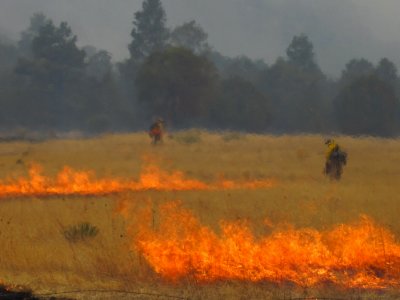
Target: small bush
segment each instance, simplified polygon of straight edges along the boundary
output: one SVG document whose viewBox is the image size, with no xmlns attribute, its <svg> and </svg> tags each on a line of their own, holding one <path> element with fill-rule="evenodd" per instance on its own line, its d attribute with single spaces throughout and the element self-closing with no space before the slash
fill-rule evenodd
<svg viewBox="0 0 400 300">
<path fill-rule="evenodd" d="M 192 144 L 201 142 L 201 132 L 200 130 L 192 129 L 193 130 L 189 130 L 185 131 L 175 134 L 173 138 L 178 142 L 185 144 Z"/>
<path fill-rule="evenodd" d="M 228 132 L 222 135 L 222 140 L 226 142 L 237 140 L 240 140 L 245 138 L 245 135 L 243 133 L 237 132 Z"/>
<path fill-rule="evenodd" d="M 98 227 L 94 226 L 89 223 L 80 223 L 80 224 L 68 227 L 64 232 L 64 237 L 70 242 L 75 242 L 84 240 L 88 238 L 92 238 L 96 236 L 98 233 Z"/>
</svg>

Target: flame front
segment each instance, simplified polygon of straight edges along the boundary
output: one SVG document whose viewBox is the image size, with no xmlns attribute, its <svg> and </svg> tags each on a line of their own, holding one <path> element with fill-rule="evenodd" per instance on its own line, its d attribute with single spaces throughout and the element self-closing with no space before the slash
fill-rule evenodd
<svg viewBox="0 0 400 300">
<path fill-rule="evenodd" d="M 134 235 L 132 249 L 140 252 L 156 272 L 165 278 L 174 281 L 189 277 L 193 278 L 199 282 L 212 282 L 220 280 L 239 280 L 255 282 L 264 281 L 280 283 L 289 281 L 301 286 L 313 286 L 329 282 L 343 287 L 352 288 L 379 289 L 389 287 L 400 287 L 400 244 L 396 243 L 394 236 L 389 231 L 373 222 L 369 217 L 363 217 L 354 224 L 337 226 L 329 231 L 318 231 L 314 229 L 300 229 L 288 228 L 274 231 L 270 234 L 256 239 L 246 222 L 221 222 L 221 235 L 218 235 L 209 228 L 201 225 L 190 212 L 179 207 L 176 202 L 163 205 L 160 212 L 160 227 L 156 230 L 145 226 L 141 223 L 139 232 Z"/>
<path fill-rule="evenodd" d="M 47 177 L 43 175 L 41 166 L 35 164 L 30 167 L 28 178 L 23 177 L 4 181 L 0 181 L 0 197 L 6 197 L 66 195 L 98 195 L 123 192 L 126 191 L 143 191 L 148 190 L 171 191 L 200 190 L 238 189 L 268 188 L 276 185 L 274 181 L 269 179 L 243 182 L 238 182 L 222 180 L 214 183 L 208 184 L 199 180 L 186 178 L 182 172 L 178 171 L 174 171 L 170 173 L 162 170 L 157 165 L 149 165 L 144 167 L 138 181 L 115 178 L 96 179 L 94 171 L 76 171 L 67 166 L 62 169 L 55 178 Z"/>
</svg>

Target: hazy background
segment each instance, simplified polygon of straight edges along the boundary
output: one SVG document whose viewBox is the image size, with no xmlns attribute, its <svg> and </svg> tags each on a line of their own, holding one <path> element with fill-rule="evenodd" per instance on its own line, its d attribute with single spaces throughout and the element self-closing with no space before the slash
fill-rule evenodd
<svg viewBox="0 0 400 300">
<path fill-rule="evenodd" d="M 326 74 L 337 77 L 347 62 L 353 57 L 364 57 L 374 63 L 382 57 L 387 57 L 399 66 L 400 40 L 397 35 L 400 28 L 400 19 L 398 15 L 400 4 L 399 0 L 328 0 L 164 0 L 163 5 L 167 14 L 167 26 L 174 26 L 194 18 L 209 35 L 209 42 L 218 51 L 229 56 L 246 55 L 252 58 L 261 58 L 271 65 L 279 55 L 283 55 L 293 36 L 302 33 L 307 34 L 314 45 L 318 63 Z M 41 11 L 57 23 L 64 20 L 70 24 L 74 33 L 78 36 L 78 45 L 83 46 L 89 44 L 112 52 L 114 61 L 128 57 L 127 45 L 131 39 L 129 35 L 132 28 L 133 13 L 141 8 L 142 0 L 0 0 L 0 33 L 14 40 L 19 37 L 19 33 L 29 26 L 29 20 L 33 13 Z"/>
</svg>

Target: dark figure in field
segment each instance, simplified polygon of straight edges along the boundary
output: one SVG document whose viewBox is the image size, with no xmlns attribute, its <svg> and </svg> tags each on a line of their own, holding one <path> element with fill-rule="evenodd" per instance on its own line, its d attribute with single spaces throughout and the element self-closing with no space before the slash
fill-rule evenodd
<svg viewBox="0 0 400 300">
<path fill-rule="evenodd" d="M 150 126 L 149 132 L 149 136 L 152 138 L 152 143 L 155 145 L 162 142 L 163 141 L 164 129 L 164 123 L 163 119 L 159 118 Z"/>
<path fill-rule="evenodd" d="M 325 166 L 324 173 L 332 179 L 340 180 L 343 170 L 343 166 L 346 165 L 347 161 L 347 153 L 341 150 L 338 144 L 332 139 L 328 139 L 324 142 L 328 147 L 326 155 L 326 161 Z"/>
</svg>

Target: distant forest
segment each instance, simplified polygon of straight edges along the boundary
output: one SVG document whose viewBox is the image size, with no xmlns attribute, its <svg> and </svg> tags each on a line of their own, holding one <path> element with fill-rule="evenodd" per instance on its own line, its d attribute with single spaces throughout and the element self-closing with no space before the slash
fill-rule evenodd
<svg viewBox="0 0 400 300">
<path fill-rule="evenodd" d="M 30 130 L 59 132 L 77 130 L 95 134 L 110 131 L 145 130 L 156 116 L 164 118 L 168 127 L 175 129 L 198 127 L 214 130 L 228 130 L 263 133 L 340 133 L 354 135 L 397 136 L 400 131 L 400 113 L 399 106 L 400 82 L 395 64 L 387 58 L 382 58 L 376 66 L 362 57 L 354 58 L 347 63 L 339 78 L 330 78 L 321 71 L 317 61 L 312 42 L 305 33 L 294 36 L 285 53 L 272 64 L 242 56 L 238 57 L 228 57 L 214 50 L 207 40 L 207 32 L 194 20 L 170 29 L 166 26 L 167 16 L 160 0 L 143 0 L 141 11 L 133 12 L 131 37 L 127 36 L 130 56 L 125 61 L 113 62 L 109 52 L 91 46 L 77 47 L 77 39 L 67 22 L 56 24 L 50 18 L 42 13 L 33 14 L 29 27 L 22 32 L 18 41 L 0 40 L 0 125 L 3 131 L 25 128 Z"/>
</svg>

